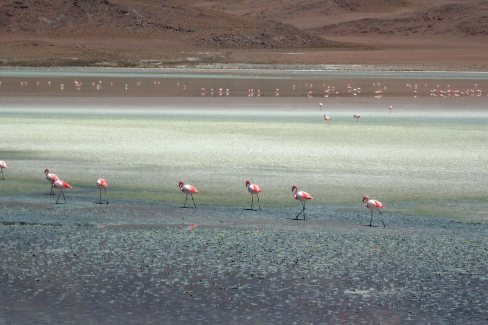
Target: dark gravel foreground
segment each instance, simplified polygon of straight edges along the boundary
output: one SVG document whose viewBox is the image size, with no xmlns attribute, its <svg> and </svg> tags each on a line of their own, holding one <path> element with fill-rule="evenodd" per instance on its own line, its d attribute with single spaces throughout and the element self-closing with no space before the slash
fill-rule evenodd
<svg viewBox="0 0 488 325">
<path fill-rule="evenodd" d="M 250 211 L 235 207 L 200 207 L 196 209 L 182 209 L 177 205 L 125 203 L 101 206 L 83 203 L 58 206 L 25 200 L 14 201 L 4 200 L 0 208 L 0 291 L 2 299 L 0 306 L 0 323 L 9 324 L 31 323 L 42 324 L 112 324 L 206 323 L 211 324 L 328 323 L 375 324 L 486 324 L 488 320 L 488 225 L 458 223 L 442 217 L 432 218 L 385 214 L 386 228 L 363 226 L 369 223 L 368 212 L 359 207 L 331 207 L 310 205 L 306 221 L 289 220 L 300 207 L 268 209 Z"/>
</svg>

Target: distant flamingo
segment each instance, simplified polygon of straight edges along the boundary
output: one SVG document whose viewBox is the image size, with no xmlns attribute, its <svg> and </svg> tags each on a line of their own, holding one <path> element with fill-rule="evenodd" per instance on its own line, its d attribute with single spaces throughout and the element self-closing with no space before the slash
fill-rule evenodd
<svg viewBox="0 0 488 325">
<path fill-rule="evenodd" d="M 63 195 L 64 204 L 65 202 L 66 204 L 65 196 L 63 192 L 63 188 L 70 189 L 73 187 L 70 184 L 62 180 L 58 179 L 52 183 L 55 189 L 60 189 L 56 202 L 57 205 L 61 194 Z"/>
<path fill-rule="evenodd" d="M 380 209 L 384 209 L 384 205 L 380 202 L 376 200 L 368 198 L 370 197 L 366 195 L 366 196 L 363 197 L 363 203 L 366 203 L 365 207 L 366 206 L 371 212 L 371 217 L 369 226 L 371 227 L 372 225 L 373 214 L 374 210 L 377 210 L 379 213 L 381 217 L 382 222 L 384 227 L 386 227 L 385 223 L 384 223 Z"/>
<path fill-rule="evenodd" d="M 2 180 L 5 180 L 4 172 L 3 170 L 8 168 L 8 167 L 5 161 L 0 161 L 0 172 L 2 176 Z"/>
<path fill-rule="evenodd" d="M 361 116 L 359 115 L 361 114 L 354 114 L 353 117 L 356 121 L 356 123 L 358 123 Z"/>
<path fill-rule="evenodd" d="M 54 195 L 54 182 L 58 180 L 59 179 L 58 176 L 53 173 L 50 173 L 49 169 L 46 168 L 44 172 L 46 176 L 46 180 L 51 184 L 50 195 Z"/>
<path fill-rule="evenodd" d="M 321 101 L 319 104 L 319 108 L 321 111 L 323 107 L 323 103 Z"/>
<path fill-rule="evenodd" d="M 97 181 L 97 187 L 99 188 L 100 194 L 100 199 L 99 204 L 102 204 L 102 189 L 104 190 L 106 199 L 106 204 L 109 204 L 109 200 L 107 192 L 108 185 L 108 181 L 106 179 L 100 178 Z"/>
<path fill-rule="evenodd" d="M 257 197 L 259 210 L 261 210 L 260 205 L 259 195 L 258 194 L 262 191 L 259 185 L 255 184 L 251 184 L 250 180 L 246 180 L 246 186 L 248 190 L 248 191 L 251 195 L 252 199 L 251 206 L 251 210 L 253 210 L 253 198 L 255 194 Z"/>
<path fill-rule="evenodd" d="M 184 182 L 180 181 L 179 183 L 179 187 L 182 192 L 186 194 L 186 199 L 184 204 L 184 208 L 186 208 L 187 198 L 188 200 L 188 195 L 190 195 L 192 199 L 194 207 L 195 209 L 196 207 L 193 196 L 193 194 L 199 193 L 198 189 L 195 187 L 189 184 L 186 184 L 185 186 Z"/>
<path fill-rule="evenodd" d="M 328 123 L 329 127 L 331 125 L 332 117 L 328 115 L 324 115 L 324 118 L 323 118 L 326 123 Z"/>
<path fill-rule="evenodd" d="M 295 185 L 293 185 L 292 188 L 292 192 L 294 192 L 294 199 L 302 202 L 302 209 L 300 213 L 295 217 L 295 220 L 298 220 L 298 218 L 303 212 L 303 220 L 307 219 L 306 218 L 305 213 L 305 204 L 307 200 L 313 200 L 313 197 L 309 194 L 306 192 L 302 191 L 298 191 L 298 187 Z"/>
</svg>

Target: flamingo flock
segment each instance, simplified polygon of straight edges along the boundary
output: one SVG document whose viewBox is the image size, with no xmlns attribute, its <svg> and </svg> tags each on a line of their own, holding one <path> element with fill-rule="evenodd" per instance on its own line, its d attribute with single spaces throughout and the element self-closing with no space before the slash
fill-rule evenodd
<svg viewBox="0 0 488 325">
<path fill-rule="evenodd" d="M 300 88 L 294 83 L 284 90 L 275 87 L 266 89 L 253 88 L 235 89 L 229 89 L 222 85 L 207 88 L 201 84 L 195 87 L 184 82 L 177 81 L 169 88 L 164 79 L 154 78 L 150 80 L 106 80 L 72 79 L 66 78 L 62 80 L 56 81 L 47 80 L 48 82 L 23 80 L 19 81 L 0 80 L 0 89 L 10 89 L 15 88 L 27 91 L 34 89 L 46 88 L 52 92 L 69 92 L 78 93 L 84 91 L 93 91 L 99 93 L 106 91 L 112 92 L 118 90 L 124 93 L 134 90 L 138 92 L 145 88 L 151 91 L 176 91 L 180 93 L 199 95 L 205 97 L 245 96 L 250 97 L 258 97 L 262 96 L 277 97 L 290 92 L 294 95 L 304 95 L 308 97 L 322 97 L 327 98 L 331 96 L 371 96 L 377 99 L 381 99 L 387 91 L 388 87 L 380 82 L 374 82 L 369 85 L 362 84 L 364 89 L 356 85 L 351 81 L 347 81 L 343 84 L 330 84 L 326 81 L 319 83 L 307 82 Z M 415 83 L 406 83 L 403 88 L 415 98 L 419 96 L 427 96 L 444 98 L 455 97 L 475 97 L 488 96 L 487 92 L 478 83 L 456 87 L 452 85 L 429 84 L 425 82 L 421 84 Z"/>
<path fill-rule="evenodd" d="M 51 186 L 49 195 L 55 195 L 54 190 L 59 190 L 55 204 L 59 204 L 62 196 L 63 204 L 67 203 L 64 191 L 72 188 L 71 184 L 63 180 L 46 168 L 44 171 L 45 177 Z M 302 208 L 299 213 L 295 216 L 294 220 L 306 220 L 306 202 L 315 199 L 308 193 L 301 190 L 296 185 L 292 185 L 293 199 L 301 202 Z M 369 225 L 371 227 L 372 226 L 373 214 L 375 210 L 379 213 L 384 227 L 386 227 L 380 209 L 385 208 L 384 204 L 377 200 L 369 198 L 366 194 L 363 198 L 363 203 L 365 203 L 365 207 L 369 209 L 371 213 L 371 217 Z M 245 181 L 245 185 L 248 191 L 251 195 L 251 206 L 249 210 L 255 211 L 254 208 L 254 195 L 256 195 L 258 207 L 258 210 L 261 210 L 259 194 L 263 191 L 258 184 L 252 183 L 249 179 Z M 196 206 L 193 195 L 199 193 L 199 191 L 194 185 L 186 184 L 181 180 L 179 183 L 179 188 L 186 196 L 183 208 L 186 208 L 189 195 L 191 197 L 194 210 Z M 99 200 L 98 204 L 104 204 L 102 200 L 102 191 L 104 192 L 105 204 L 110 204 L 107 192 L 109 185 L 108 179 L 100 178 L 96 181 L 96 185 L 99 190 Z M 0 169 L 2 177 L 2 180 L 6 180 L 2 170 L 7 168 L 7 165 L 5 161 L 0 161 Z M 300 215 L 304 218 L 299 219 Z"/>
</svg>

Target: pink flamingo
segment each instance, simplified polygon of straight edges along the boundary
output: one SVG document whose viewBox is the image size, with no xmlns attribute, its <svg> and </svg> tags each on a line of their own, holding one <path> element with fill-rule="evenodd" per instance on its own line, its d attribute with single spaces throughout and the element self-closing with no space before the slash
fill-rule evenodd
<svg viewBox="0 0 488 325">
<path fill-rule="evenodd" d="M 8 167 L 5 161 L 0 161 L 0 172 L 2 176 L 2 180 L 5 180 L 4 172 L 3 170 L 8 168 Z"/>
<path fill-rule="evenodd" d="M 252 199 L 251 206 L 251 210 L 253 210 L 253 198 L 255 194 L 257 197 L 259 210 L 261 210 L 260 205 L 259 195 L 258 194 L 262 191 L 259 185 L 255 184 L 251 184 L 250 180 L 246 180 L 246 186 L 248 190 L 248 191 L 251 195 Z"/>
<path fill-rule="evenodd" d="M 384 204 L 383 204 L 379 201 L 372 199 L 368 198 L 370 197 L 366 195 L 363 198 L 363 203 L 366 203 L 365 207 L 366 206 L 371 212 L 371 217 L 369 226 L 371 227 L 372 225 L 373 214 L 374 210 L 377 210 L 379 213 L 381 217 L 382 222 L 384 227 L 386 227 L 385 223 L 384 223 L 380 209 L 382 209 L 384 208 Z"/>
<path fill-rule="evenodd" d="M 357 113 L 353 115 L 353 117 L 356 121 L 356 123 L 358 123 L 361 116 L 359 115 L 361 114 L 357 114 Z"/>
<path fill-rule="evenodd" d="M 106 199 L 106 204 L 109 204 L 109 200 L 107 192 L 108 185 L 109 185 L 107 180 L 103 178 L 99 178 L 96 183 L 97 183 L 97 187 L 99 188 L 100 194 L 100 199 L 99 204 L 102 204 L 102 189 L 104 190 Z"/>
<path fill-rule="evenodd" d="M 52 173 L 50 173 L 49 169 L 46 168 L 44 172 L 46 177 L 46 180 L 51 184 L 50 195 L 54 195 L 54 185 L 53 185 L 55 181 L 59 180 L 58 176 L 56 174 Z"/>
<path fill-rule="evenodd" d="M 313 197 L 309 194 L 306 192 L 302 191 L 298 191 L 298 187 L 295 185 L 293 185 L 292 188 L 292 192 L 294 192 L 294 199 L 302 202 L 302 209 L 300 213 L 295 217 L 295 220 L 298 220 L 298 218 L 303 212 L 303 220 L 307 219 L 306 218 L 305 213 L 305 204 L 307 200 L 313 200 Z"/>
<path fill-rule="evenodd" d="M 70 184 L 62 180 L 58 179 L 53 182 L 53 187 L 60 190 L 56 201 L 56 203 L 57 205 L 61 194 L 63 195 L 64 204 L 65 202 L 66 204 L 65 196 L 63 192 L 63 189 L 71 189 L 72 187 Z"/>
<path fill-rule="evenodd" d="M 332 117 L 328 115 L 324 115 L 324 120 L 327 124 L 328 122 L 329 127 L 330 127 L 332 119 Z"/>
<path fill-rule="evenodd" d="M 179 187 L 182 192 L 186 194 L 186 199 L 183 208 L 186 208 L 187 198 L 188 200 L 188 195 L 190 195 L 192 199 L 194 207 L 195 209 L 196 207 L 193 196 L 193 194 L 199 193 L 198 189 L 195 187 L 189 184 L 186 184 L 185 186 L 184 182 L 180 181 L 179 183 Z"/>
</svg>

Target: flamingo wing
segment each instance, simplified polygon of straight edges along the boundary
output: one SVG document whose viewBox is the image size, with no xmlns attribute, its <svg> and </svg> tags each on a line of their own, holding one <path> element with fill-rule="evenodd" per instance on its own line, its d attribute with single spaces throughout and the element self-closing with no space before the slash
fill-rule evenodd
<svg viewBox="0 0 488 325">
<path fill-rule="evenodd" d="M 187 194 L 192 194 L 197 193 L 199 192 L 197 188 L 189 184 L 187 184 L 182 187 L 182 191 Z"/>
<path fill-rule="evenodd" d="M 58 189 L 61 188 L 72 188 L 72 187 L 68 182 L 61 180 L 57 179 L 59 180 L 54 181 L 53 183 L 54 187 Z"/>
<path fill-rule="evenodd" d="M 370 200 L 368 200 L 366 204 L 366 207 L 370 209 L 380 209 L 384 208 L 384 205 L 380 202 L 376 200 L 372 199 Z"/>
<path fill-rule="evenodd" d="M 295 199 L 303 201 L 304 200 L 313 200 L 313 198 L 309 193 L 302 191 L 298 191 L 295 196 Z"/>
<path fill-rule="evenodd" d="M 253 194 L 256 194 L 261 192 L 262 191 L 259 185 L 255 184 L 252 184 L 248 186 L 248 191 Z"/>
<path fill-rule="evenodd" d="M 107 188 L 108 186 L 108 181 L 105 179 L 101 178 L 97 180 L 97 187 L 102 188 Z"/>
<path fill-rule="evenodd" d="M 46 173 L 46 178 L 50 183 L 54 183 L 55 181 L 59 180 L 59 177 L 56 175 L 52 173 L 48 173 L 47 175 Z"/>
</svg>

